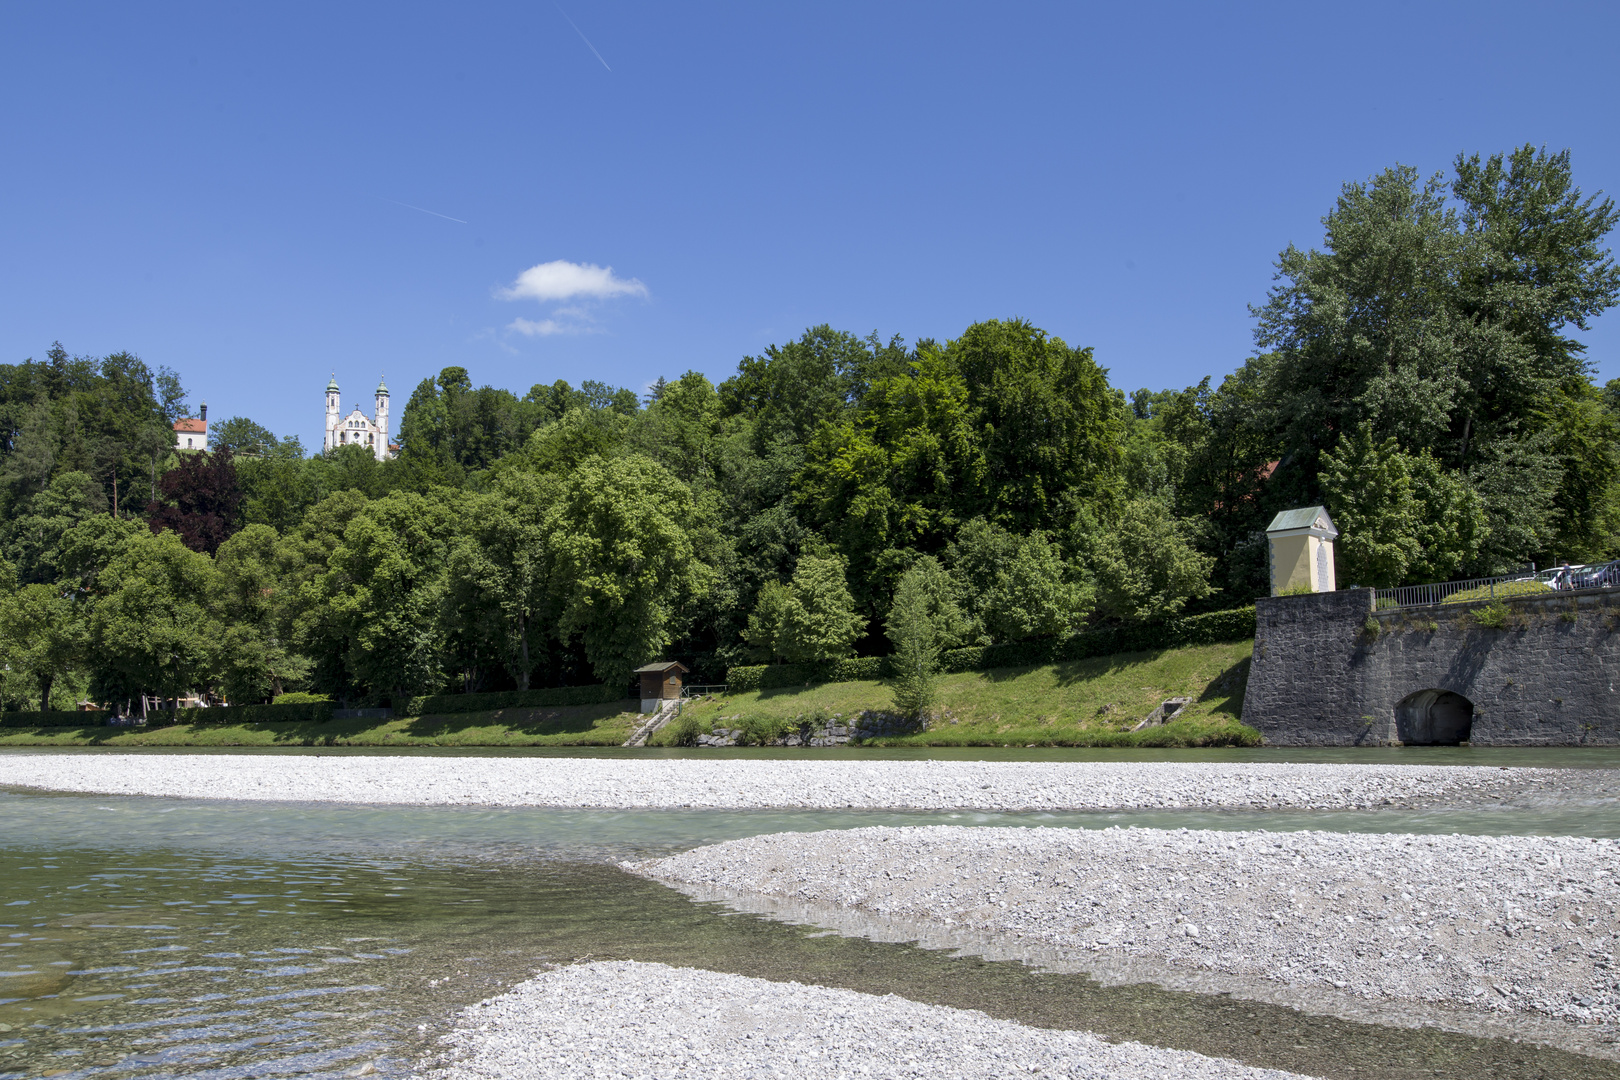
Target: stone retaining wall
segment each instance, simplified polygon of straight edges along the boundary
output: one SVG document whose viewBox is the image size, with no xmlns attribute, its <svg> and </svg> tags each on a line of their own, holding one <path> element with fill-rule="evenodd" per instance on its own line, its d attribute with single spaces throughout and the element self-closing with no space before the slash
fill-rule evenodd
<svg viewBox="0 0 1620 1080">
<path fill-rule="evenodd" d="M 1455 721 L 1472 745 L 1620 745 L 1620 598 L 1611 590 L 1576 591 L 1492 601 L 1374 610 L 1374 590 L 1359 589 L 1300 596 L 1264 598 L 1258 602 L 1255 650 L 1241 717 L 1274 745 L 1385 745 L 1456 741 Z M 1508 609 L 1505 628 L 1483 625 L 1502 609 Z"/>
<path fill-rule="evenodd" d="M 848 720 L 835 716 L 825 721 L 805 722 L 770 741 L 767 745 L 795 747 L 801 746 L 814 747 L 837 746 L 868 739 L 909 734 L 922 730 L 924 725 L 888 712 L 866 710 L 856 714 Z M 702 747 L 719 747 L 736 746 L 746 735 L 744 729 L 715 726 L 710 734 L 698 735 L 695 745 Z"/>
</svg>

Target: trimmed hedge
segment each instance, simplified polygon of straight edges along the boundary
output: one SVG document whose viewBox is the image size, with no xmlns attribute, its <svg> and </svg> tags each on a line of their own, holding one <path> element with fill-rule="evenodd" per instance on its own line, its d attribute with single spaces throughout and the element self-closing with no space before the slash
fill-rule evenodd
<svg viewBox="0 0 1620 1080">
<path fill-rule="evenodd" d="M 728 692 L 735 693 L 755 690 L 792 687 L 818 683 L 872 680 L 884 677 L 890 673 L 888 657 L 859 657 L 842 660 L 811 664 L 738 666 L 728 669 L 726 681 Z"/>
<path fill-rule="evenodd" d="M 25 711 L 0 713 L 0 727 L 30 728 L 35 727 L 79 727 L 104 725 L 111 712 L 101 710 L 85 711 L 53 710 L 49 711 Z"/>
<path fill-rule="evenodd" d="M 294 704 L 328 703 L 332 701 L 331 696 L 326 694 L 318 694 L 303 692 L 287 692 L 275 697 L 272 703 L 277 705 Z"/>
<path fill-rule="evenodd" d="M 428 714 L 462 713 L 528 707 L 578 706 L 608 703 L 629 697 L 627 690 L 605 685 L 598 685 L 487 693 L 440 695 L 411 698 L 404 710 L 396 710 L 397 715 L 416 716 Z"/>
<path fill-rule="evenodd" d="M 1255 636 L 1256 623 L 1254 606 L 1170 620 L 1163 624 L 1099 629 L 1066 637 L 950 650 L 941 656 L 941 668 L 946 674 L 1072 661 L 1105 655 L 1243 640 Z M 817 683 L 879 679 L 890 674 L 888 657 L 865 657 L 822 664 L 741 666 L 729 669 L 727 677 L 728 692 L 736 693 Z"/>
<path fill-rule="evenodd" d="M 947 651 L 942 658 L 942 669 L 947 672 L 960 672 L 1071 661 L 1106 655 L 1240 640 L 1254 637 L 1256 625 L 1254 607 L 1249 607 L 1171 620 L 1162 624 L 1098 629 L 1062 639 L 1046 639 Z"/>
<path fill-rule="evenodd" d="M 323 723 L 332 719 L 333 705 L 329 701 L 285 704 L 266 704 L 179 709 L 175 715 L 175 722 L 197 725 L 221 726 L 240 723 L 289 722 Z M 150 710 L 147 717 L 149 725 L 168 722 L 169 715 L 167 709 Z"/>
</svg>

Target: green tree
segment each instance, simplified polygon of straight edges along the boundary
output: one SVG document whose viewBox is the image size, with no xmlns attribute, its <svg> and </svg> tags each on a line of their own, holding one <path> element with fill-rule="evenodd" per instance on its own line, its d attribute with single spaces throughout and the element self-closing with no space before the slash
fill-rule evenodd
<svg viewBox="0 0 1620 1080">
<path fill-rule="evenodd" d="M 133 520 L 97 515 L 82 520 L 61 536 L 57 583 L 83 600 L 92 601 L 107 594 L 109 586 L 102 580 L 106 570 L 132 538 L 149 532 L 145 525 Z"/>
<path fill-rule="evenodd" d="M 856 612 L 845 578 L 843 559 L 833 556 L 801 555 L 790 584 L 768 582 L 761 589 L 744 636 L 762 655 L 791 663 L 805 663 L 846 658 L 865 629 L 865 621 Z"/>
<path fill-rule="evenodd" d="M 1128 623 L 1159 622 L 1182 613 L 1187 605 L 1207 597 L 1213 590 L 1208 580 L 1215 560 L 1192 547 L 1189 526 L 1173 516 L 1163 499 L 1139 498 L 1126 502 L 1118 519 L 1096 532 L 1087 542 L 1088 563 L 1095 580 L 1098 614 Z"/>
<path fill-rule="evenodd" d="M 1320 456 L 1365 422 L 1379 441 L 1393 436 L 1407 454 L 1430 453 L 1446 472 L 1461 474 L 1482 500 L 1489 532 L 1476 557 L 1479 570 L 1498 570 L 1549 554 L 1553 543 L 1587 544 L 1604 532 L 1610 465 L 1582 469 L 1572 449 L 1588 443 L 1581 402 L 1592 392 L 1581 343 L 1566 334 L 1620 301 L 1620 272 L 1602 242 L 1620 217 L 1610 199 L 1584 198 L 1573 182 L 1569 155 L 1526 147 L 1487 159 L 1458 157 L 1450 189 L 1439 174 L 1422 183 L 1414 169 L 1396 166 L 1364 184 L 1347 184 L 1327 217 L 1324 251 L 1302 252 L 1290 246 L 1277 261 L 1279 283 L 1256 314 L 1263 388 L 1258 424 L 1280 433 L 1281 448 L 1303 471 L 1296 498 L 1312 499 Z"/>
<path fill-rule="evenodd" d="M 50 480 L 46 489 L 26 501 L 23 512 L 12 522 L 10 551 L 22 580 L 39 583 L 54 582 L 60 573 L 60 545 L 64 534 L 86 518 L 106 514 L 107 504 L 101 486 L 87 473 L 76 471 L 60 472 Z"/>
<path fill-rule="evenodd" d="M 222 631 L 208 603 L 216 591 L 214 565 L 207 555 L 188 549 L 173 532 L 134 534 L 127 538 L 98 577 L 102 595 L 93 602 L 90 615 L 90 654 L 93 666 L 104 669 L 102 684 L 124 686 L 173 700 L 188 691 L 204 689 L 210 684 Z"/>
<path fill-rule="evenodd" d="M 997 641 L 1016 641 L 1030 638 L 1061 636 L 1078 628 L 1089 614 L 1095 592 L 1089 583 L 1064 561 L 1059 551 L 1042 532 L 1020 538 L 1012 561 L 998 571 L 992 588 L 981 599 L 980 616 L 988 633 Z"/>
<path fill-rule="evenodd" d="M 0 478 L 0 522 L 14 519 L 20 502 L 44 490 L 53 476 L 65 472 L 85 472 L 100 487 L 103 501 L 121 512 L 138 480 L 148 490 L 156 484 L 141 444 L 149 430 L 163 434 L 165 456 L 175 445 L 167 411 L 183 406 L 184 392 L 174 374 L 162 368 L 156 376 L 140 359 L 125 352 L 99 358 L 70 355 L 57 343 L 41 363 L 30 359 L 20 364 L 0 364 Z"/>
<path fill-rule="evenodd" d="M 865 340 L 823 324 L 806 330 L 799 340 L 780 346 L 770 345 L 761 356 L 743 357 L 736 375 L 722 383 L 718 390 L 726 415 L 746 418 L 756 452 L 763 456 L 784 445 L 803 446 L 824 421 L 834 421 L 859 398 L 877 377 L 903 370 L 907 354 L 899 338 L 883 345 L 874 334 Z"/>
<path fill-rule="evenodd" d="M 872 384 L 856 413 L 822 426 L 810 442 L 796 486 L 805 515 L 850 561 L 861 609 L 874 616 L 884 610 L 888 593 L 882 568 L 896 564 L 899 551 L 941 552 L 967 515 L 984 504 L 989 473 L 967 383 L 941 351 L 931 345 L 920 348 L 909 371 L 884 377 Z"/>
<path fill-rule="evenodd" d="M 276 436 L 265 427 L 245 417 L 232 417 L 210 426 L 209 441 L 210 449 L 228 449 L 237 457 L 264 455 L 280 443 Z"/>
<path fill-rule="evenodd" d="M 1061 635 L 1074 630 L 1089 614 L 1095 591 L 1081 569 L 1063 560 L 1062 554 L 1041 531 L 1023 537 L 978 517 L 964 526 L 946 556 L 954 574 L 962 583 L 967 604 L 979 626 L 994 641 L 1002 642 Z"/>
<path fill-rule="evenodd" d="M 40 710 L 50 710 L 53 684 L 82 663 L 85 641 L 85 628 L 71 596 L 51 584 L 30 584 L 0 596 L 0 657 L 9 671 L 34 682 L 38 689 Z"/>
<path fill-rule="evenodd" d="M 963 520 L 979 514 L 1021 532 L 1064 527 L 1077 506 L 1104 503 L 1114 498 L 1127 410 L 1122 394 L 1112 388 L 1089 348 L 1075 348 L 1022 320 L 977 322 L 946 347 L 947 357 L 966 382 L 969 402 L 984 454 L 986 476 L 975 503 L 959 510 Z"/>
<path fill-rule="evenodd" d="M 626 417 L 610 410 L 590 410 L 575 407 L 556 421 L 543 425 L 531 435 L 522 450 L 507 457 L 496 468 L 497 473 L 504 467 L 559 474 L 570 472 L 592 457 L 611 458 L 623 452 L 631 425 Z"/>
<path fill-rule="evenodd" d="M 550 592 L 557 616 L 558 636 L 565 641 L 579 639 L 598 678 L 611 685 L 628 684 L 633 668 L 658 658 L 679 630 L 683 608 L 706 587 L 711 573 L 695 556 L 690 533 L 694 509 L 689 488 L 645 456 L 632 454 L 612 459 L 589 458 L 561 481 L 554 501 L 548 506 L 544 525 L 550 561 Z"/>
<path fill-rule="evenodd" d="M 343 699 L 361 693 L 351 666 L 354 627 L 350 621 L 333 618 L 329 609 L 329 590 L 341 590 L 346 583 L 328 578 L 332 555 L 342 542 L 349 525 L 371 504 L 363 493 L 352 489 L 335 492 L 307 509 L 298 525 L 281 536 L 277 551 L 280 590 L 275 607 L 278 619 L 277 633 L 312 664 L 309 679 L 314 689 Z"/>
<path fill-rule="evenodd" d="M 326 450 L 304 462 L 303 486 L 309 500 L 316 503 L 340 491 L 357 491 L 371 499 L 379 499 L 394 489 L 414 490 L 420 492 L 431 490 L 437 480 L 419 470 L 413 473 L 414 466 L 408 462 L 379 462 L 370 448 L 355 444 L 346 444 Z M 458 485 L 463 478 L 458 475 L 454 479 Z"/>
<path fill-rule="evenodd" d="M 457 491 L 441 490 L 427 496 L 398 491 L 364 505 L 347 523 L 319 579 L 322 604 L 317 618 L 330 620 L 332 630 L 346 645 L 346 670 L 364 697 L 389 699 L 399 708 L 408 697 L 436 690 L 442 682 L 445 634 L 440 615 L 444 605 L 446 561 L 457 523 L 464 517 L 463 497 Z"/>
<path fill-rule="evenodd" d="M 307 508 L 319 499 L 315 473 L 320 469 L 330 480 L 329 460 L 307 461 L 301 442 L 295 435 L 266 443 L 256 455 L 236 458 L 235 466 L 242 494 L 241 513 L 244 524 L 264 524 L 284 533 L 296 526 Z M 365 456 L 364 447 L 342 447 L 342 456 L 347 460 L 355 450 Z"/>
<path fill-rule="evenodd" d="M 286 601 L 280 538 L 274 529 L 260 523 L 246 526 L 221 545 L 215 559 L 217 590 L 214 607 L 223 627 L 219 669 L 221 688 L 227 700 L 238 705 L 266 701 L 306 679 L 311 663 L 292 648 L 284 635 L 285 620 L 278 608 Z"/>
<path fill-rule="evenodd" d="M 742 635 L 755 649 L 759 658 L 768 661 L 783 662 L 787 654 L 794 650 L 792 635 L 792 613 L 796 603 L 790 588 L 777 581 L 768 581 L 759 589 L 753 610 Z"/>
<path fill-rule="evenodd" d="M 937 599 L 917 567 L 901 576 L 886 624 L 887 635 L 894 649 L 890 662 L 894 672 L 892 690 L 896 709 L 904 716 L 921 719 L 933 708 L 937 697 L 937 677 L 940 637 L 931 607 Z"/>
<path fill-rule="evenodd" d="M 1481 498 L 1461 479 L 1444 471 L 1427 451 L 1414 456 L 1402 452 L 1393 437 L 1378 441 L 1368 423 L 1342 439 L 1337 451 L 1323 454 L 1321 481 L 1340 532 L 1335 551 L 1339 576 L 1351 584 L 1386 588 L 1413 580 L 1442 580 L 1476 556 L 1487 528 Z"/>
<path fill-rule="evenodd" d="M 850 655 L 854 644 L 865 631 L 865 621 L 856 613 L 845 577 L 845 562 L 840 558 L 805 555 L 800 558 L 789 588 L 792 604 L 789 610 L 784 655 L 790 662 L 809 662 L 840 659 Z"/>
<path fill-rule="evenodd" d="M 930 622 L 938 645 L 944 650 L 980 643 L 981 630 L 962 606 L 963 586 L 935 556 L 922 556 L 902 575 L 911 581 L 911 588 L 918 593 L 923 610 Z"/>
<path fill-rule="evenodd" d="M 544 639 L 550 602 L 550 562 L 544 514 L 552 500 L 555 483 L 531 473 L 513 470 L 503 474 L 494 490 L 475 498 L 468 506 L 468 527 L 452 547 L 449 563 L 449 599 L 454 623 L 477 644 L 487 645 L 521 690 L 528 690 L 536 661 L 535 652 Z"/>
<path fill-rule="evenodd" d="M 718 481 L 720 440 L 724 424 L 721 400 L 713 385 L 700 372 L 688 371 L 680 379 L 655 386 L 656 395 L 644 414 L 636 432 L 636 443 L 694 490 L 712 489 Z"/>
</svg>

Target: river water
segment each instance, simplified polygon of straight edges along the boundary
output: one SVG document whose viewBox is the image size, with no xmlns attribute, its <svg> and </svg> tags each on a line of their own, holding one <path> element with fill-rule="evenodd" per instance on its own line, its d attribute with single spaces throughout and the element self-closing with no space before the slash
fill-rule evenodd
<svg viewBox="0 0 1620 1080">
<path fill-rule="evenodd" d="M 1354 1023 L 1242 1000 L 1138 986 L 1104 987 L 1085 977 L 816 931 L 702 903 L 618 869 L 617 863 L 757 833 L 889 824 L 1124 826 L 1620 835 L 1620 810 L 1611 804 L 1468 811 L 1015 814 L 556 810 L 242 803 L 36 793 L 14 789 L 0 792 L 0 1077 L 402 1077 L 432 1051 L 458 1008 L 504 990 L 544 966 L 586 958 L 647 960 L 905 996 L 1044 1026 L 1084 1029 L 1329 1077 L 1620 1077 L 1615 1063 L 1499 1039 Z M 1567 754 L 1536 763 L 1572 764 Z"/>
</svg>

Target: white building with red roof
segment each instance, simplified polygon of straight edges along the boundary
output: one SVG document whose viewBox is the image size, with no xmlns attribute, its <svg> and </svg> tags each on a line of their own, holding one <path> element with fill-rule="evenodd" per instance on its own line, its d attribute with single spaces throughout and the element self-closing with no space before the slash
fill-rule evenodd
<svg viewBox="0 0 1620 1080">
<path fill-rule="evenodd" d="M 197 450 L 204 451 L 208 450 L 207 406 L 205 402 L 200 405 L 200 416 L 196 418 L 182 418 L 173 423 L 176 450 Z"/>
</svg>

